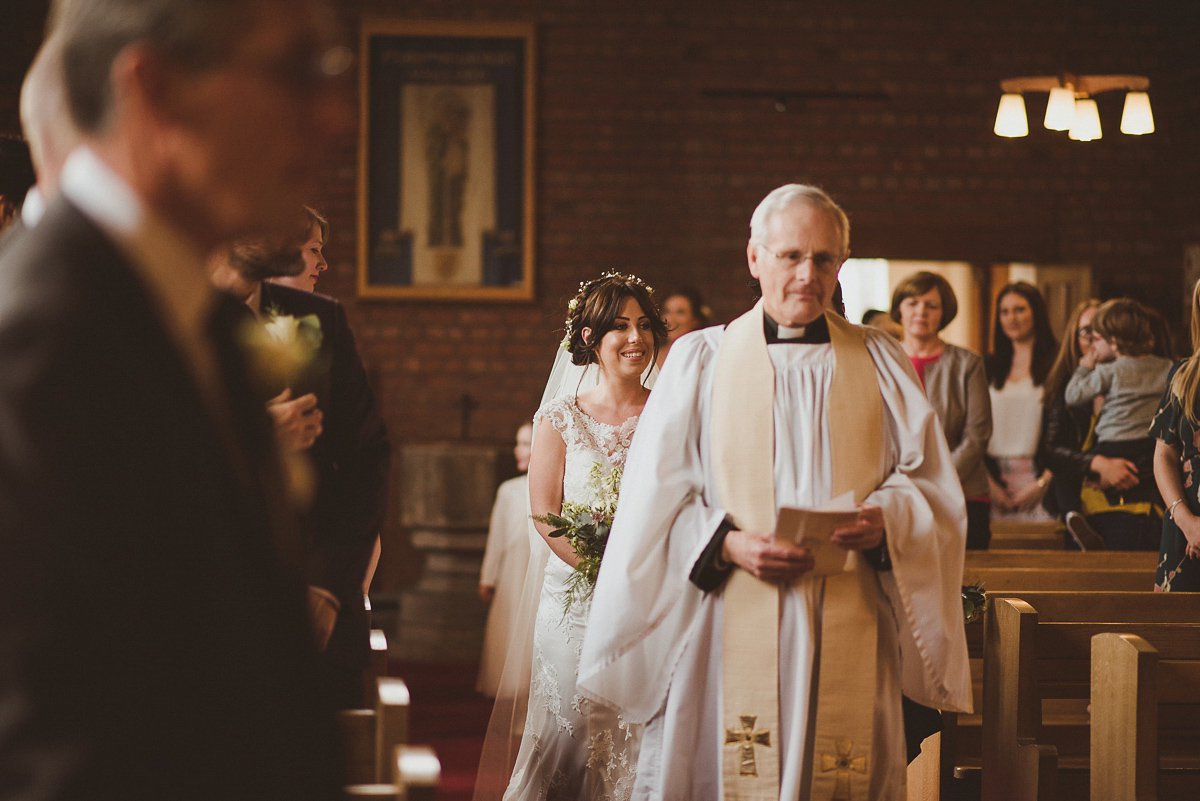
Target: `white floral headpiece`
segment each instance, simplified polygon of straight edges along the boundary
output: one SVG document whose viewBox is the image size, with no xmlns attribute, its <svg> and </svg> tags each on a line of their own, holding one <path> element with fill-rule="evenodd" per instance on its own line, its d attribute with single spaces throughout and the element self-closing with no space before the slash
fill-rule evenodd
<svg viewBox="0 0 1200 801">
<path fill-rule="evenodd" d="M 633 275 L 620 273 L 616 271 L 607 271 L 598 278 L 580 282 L 577 294 L 567 303 L 568 313 L 565 323 L 565 334 L 560 344 L 564 350 L 570 350 L 570 343 L 573 333 L 573 316 L 587 291 L 596 285 L 608 280 L 618 280 L 640 286 L 646 290 L 648 294 L 653 295 L 655 290 L 642 279 Z"/>
</svg>

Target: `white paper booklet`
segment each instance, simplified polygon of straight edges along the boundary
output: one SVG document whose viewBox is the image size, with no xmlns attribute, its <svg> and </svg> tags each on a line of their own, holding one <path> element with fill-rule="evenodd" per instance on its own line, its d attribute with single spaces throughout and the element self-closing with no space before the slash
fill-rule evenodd
<svg viewBox="0 0 1200 801">
<path fill-rule="evenodd" d="M 844 571 L 849 552 L 830 541 L 830 535 L 835 529 L 853 524 L 857 519 L 859 513 L 853 502 L 853 493 L 847 492 L 818 509 L 805 509 L 786 507 L 780 509 L 775 532 L 775 540 L 786 540 L 808 549 L 815 559 L 811 575 L 826 576 Z"/>
</svg>

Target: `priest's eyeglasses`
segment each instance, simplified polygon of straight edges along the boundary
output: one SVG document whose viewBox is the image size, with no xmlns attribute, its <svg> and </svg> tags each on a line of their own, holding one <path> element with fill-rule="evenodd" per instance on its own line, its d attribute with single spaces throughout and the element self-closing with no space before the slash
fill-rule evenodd
<svg viewBox="0 0 1200 801">
<path fill-rule="evenodd" d="M 793 249 L 776 252 L 760 242 L 755 245 L 771 255 L 778 261 L 783 262 L 789 269 L 793 269 L 801 264 L 805 259 L 811 259 L 815 268 L 821 272 L 834 272 L 840 263 L 835 255 L 825 251 L 814 253 L 805 252 L 798 249 Z"/>
</svg>

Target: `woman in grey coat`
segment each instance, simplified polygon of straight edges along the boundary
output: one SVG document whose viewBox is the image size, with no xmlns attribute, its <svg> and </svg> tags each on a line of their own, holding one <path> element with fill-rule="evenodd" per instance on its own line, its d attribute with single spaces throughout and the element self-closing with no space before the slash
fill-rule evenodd
<svg viewBox="0 0 1200 801">
<path fill-rule="evenodd" d="M 967 549 L 986 549 L 990 541 L 990 508 L 987 475 L 984 458 L 992 430 L 991 408 L 984 366 L 980 357 L 970 351 L 944 342 L 938 335 L 957 315 L 957 299 L 949 283 L 940 275 L 922 270 L 901 281 L 893 293 L 890 314 L 903 330 L 902 345 L 923 383 L 928 399 L 938 415 L 967 501 L 968 524 Z"/>
</svg>

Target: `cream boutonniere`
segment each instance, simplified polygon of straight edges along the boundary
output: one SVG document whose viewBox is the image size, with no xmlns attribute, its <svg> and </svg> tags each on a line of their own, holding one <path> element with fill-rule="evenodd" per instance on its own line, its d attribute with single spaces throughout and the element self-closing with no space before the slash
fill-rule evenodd
<svg viewBox="0 0 1200 801">
<path fill-rule="evenodd" d="M 254 373 L 273 394 L 281 388 L 291 386 L 296 380 L 315 360 L 323 339 L 319 318 L 314 314 L 298 317 L 279 314 L 277 309 L 268 309 L 263 320 L 248 321 L 243 330 L 243 342 L 247 347 Z"/>
</svg>

